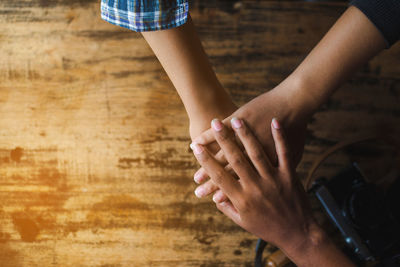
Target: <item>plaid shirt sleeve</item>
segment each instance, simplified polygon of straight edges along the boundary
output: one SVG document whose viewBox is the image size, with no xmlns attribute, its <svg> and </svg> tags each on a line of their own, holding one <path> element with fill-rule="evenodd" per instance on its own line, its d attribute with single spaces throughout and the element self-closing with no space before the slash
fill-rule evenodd
<svg viewBox="0 0 400 267">
<path fill-rule="evenodd" d="M 106 21 L 112 24 L 130 29 L 138 32 L 159 30 L 173 28 L 182 25 L 187 21 L 188 9 L 188 0 L 101 0 L 101 18 Z"/>
</svg>

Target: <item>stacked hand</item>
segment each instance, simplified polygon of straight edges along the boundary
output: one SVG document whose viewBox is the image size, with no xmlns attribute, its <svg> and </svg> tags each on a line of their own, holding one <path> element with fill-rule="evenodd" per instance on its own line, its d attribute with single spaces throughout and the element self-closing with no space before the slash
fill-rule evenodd
<svg viewBox="0 0 400 267">
<path fill-rule="evenodd" d="M 281 125 L 276 119 L 272 120 L 270 131 L 272 132 L 274 146 L 277 156 L 277 162 L 276 167 L 265 153 L 261 145 L 248 126 L 241 120 L 234 117 L 231 121 L 233 131 L 216 118 L 212 122 L 212 134 L 219 145 L 232 169 L 228 171 L 209 153 L 206 147 L 192 142 L 191 147 L 197 159 L 212 180 L 229 199 L 216 203 L 217 208 L 241 227 L 261 238 L 278 246 L 299 266 L 323 266 L 318 264 L 324 263 L 324 266 L 352 266 L 350 262 L 341 254 L 336 249 L 313 219 L 306 194 L 300 182 L 295 176 L 294 165 L 291 159 L 286 139 Z M 246 153 L 237 145 L 235 134 L 242 144 Z M 237 178 L 233 175 L 232 171 L 237 175 Z"/>
<path fill-rule="evenodd" d="M 227 118 L 223 120 L 223 123 L 228 125 L 231 118 L 236 117 L 241 117 L 246 118 L 246 122 L 260 142 L 268 158 L 275 167 L 277 160 L 273 139 L 269 127 L 266 127 L 273 117 L 279 117 L 282 124 L 288 131 L 288 142 L 292 150 L 291 159 L 295 166 L 299 161 L 303 151 L 307 116 L 296 111 L 292 102 L 288 100 L 289 84 L 281 83 L 278 87 L 254 99 L 240 108 Z M 208 180 L 208 173 L 203 167 L 194 174 L 194 179 L 198 184 L 203 183 L 197 188 L 196 195 L 199 197 L 203 197 L 217 191 L 214 199 L 217 203 L 226 200 L 226 196 L 222 191 L 218 191 L 218 186 L 212 180 Z M 220 164 L 224 165 L 227 170 L 231 169 L 224 155 L 225 154 L 223 150 L 216 149 L 217 145 L 215 138 L 211 129 L 210 129 L 193 139 L 194 142 L 203 145 L 207 145 L 209 151 L 215 154 L 215 158 Z"/>
<path fill-rule="evenodd" d="M 191 145 L 197 159 L 212 180 L 229 199 L 222 202 L 217 202 L 217 208 L 239 225 L 258 236 L 279 246 L 286 247 L 282 242 L 287 242 L 292 246 L 299 247 L 310 228 L 314 224 L 303 187 L 294 174 L 293 166 L 283 132 L 277 120 L 273 120 L 272 134 L 278 159 L 277 168 L 265 153 L 261 145 L 243 121 L 234 117 L 231 121 L 234 132 L 225 126 L 217 119 L 212 121 L 212 133 L 222 150 L 233 171 L 240 179 L 236 179 L 230 172 L 225 170 L 203 146 L 195 143 Z M 234 133 L 236 133 L 244 147 L 247 156 L 237 144 Z"/>
</svg>

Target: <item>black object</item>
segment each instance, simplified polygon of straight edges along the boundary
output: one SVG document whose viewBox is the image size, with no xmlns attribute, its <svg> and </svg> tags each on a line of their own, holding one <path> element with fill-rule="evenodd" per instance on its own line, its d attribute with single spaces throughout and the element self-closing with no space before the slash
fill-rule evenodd
<svg viewBox="0 0 400 267">
<path fill-rule="evenodd" d="M 262 257 L 263 252 L 267 244 L 267 242 L 261 239 L 258 239 L 256 247 L 256 253 L 254 266 L 257 267 L 264 267 L 265 264 L 264 263 Z"/>
<path fill-rule="evenodd" d="M 400 190 L 400 178 L 395 182 L 386 193 L 384 192 L 371 183 L 367 183 L 363 177 L 356 163 L 354 163 L 331 179 L 327 180 L 323 178 L 317 179 L 311 190 L 316 196 L 333 223 L 338 228 L 351 251 L 362 262 L 376 260 L 385 265 L 375 265 L 378 266 L 400 266 L 398 261 L 400 253 L 400 224 L 399 219 L 400 210 L 399 206 Z"/>
<path fill-rule="evenodd" d="M 356 7 L 363 12 L 365 16 L 369 19 L 380 32 L 385 40 L 387 44 L 387 48 L 391 47 L 394 44 L 399 40 L 400 36 L 400 0 L 351 0 L 349 4 Z"/>
</svg>

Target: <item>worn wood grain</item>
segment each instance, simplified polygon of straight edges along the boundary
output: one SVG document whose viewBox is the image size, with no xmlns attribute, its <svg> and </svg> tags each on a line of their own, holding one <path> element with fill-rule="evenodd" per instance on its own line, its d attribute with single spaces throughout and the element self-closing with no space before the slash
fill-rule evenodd
<svg viewBox="0 0 400 267">
<path fill-rule="evenodd" d="M 0 266 L 251 266 L 256 238 L 240 229 L 216 211 L 210 200 L 195 199 L 192 177 L 197 165 L 189 149 L 188 123 L 181 101 L 160 65 L 140 34 L 110 25 L 100 19 L 99 1 L 21 0 L 0 2 Z M 272 88 L 288 75 L 346 8 L 346 3 L 313 3 L 266 1 L 245 1 L 238 3 L 227 1 L 199 1 L 191 4 L 191 13 L 207 52 L 223 85 L 230 91 L 238 104 L 242 104 L 263 92 Z M 385 125 L 398 126 L 400 121 L 400 46 L 396 45 L 373 60 L 339 91 L 332 98 L 314 117 L 310 126 L 304 158 L 298 169 L 302 177 L 318 154 L 337 141 L 365 132 L 371 132 Z M 322 173 L 330 173 L 349 160 L 345 152 L 323 167 Z"/>
</svg>

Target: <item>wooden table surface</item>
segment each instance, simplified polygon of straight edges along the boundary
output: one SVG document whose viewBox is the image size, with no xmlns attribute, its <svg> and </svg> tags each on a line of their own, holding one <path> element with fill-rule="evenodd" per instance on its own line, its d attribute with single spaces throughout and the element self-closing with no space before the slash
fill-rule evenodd
<svg viewBox="0 0 400 267">
<path fill-rule="evenodd" d="M 193 193 L 195 185 L 191 177 L 198 166 L 189 148 L 188 121 L 180 99 L 158 61 L 140 34 L 108 24 L 100 19 L 100 4 L 98 0 L 2 0 L 0 4 L 0 266 L 108 266 L 252 266 L 256 238 L 240 229 L 216 210 L 210 199 L 198 200 Z M 190 10 L 206 50 L 221 82 L 231 93 L 239 105 L 272 88 L 294 69 L 346 8 L 347 3 L 317 3 L 262 1 L 245 1 L 239 2 L 206 0 L 193 3 Z M 302 178 L 315 158 L 327 148 L 338 141 L 388 126 L 400 126 L 400 48 L 399 44 L 383 52 L 346 83 L 314 117 L 309 127 L 304 157 L 298 169 Z M 332 172 L 349 160 L 345 154 L 324 166 L 322 172 Z"/>
</svg>

